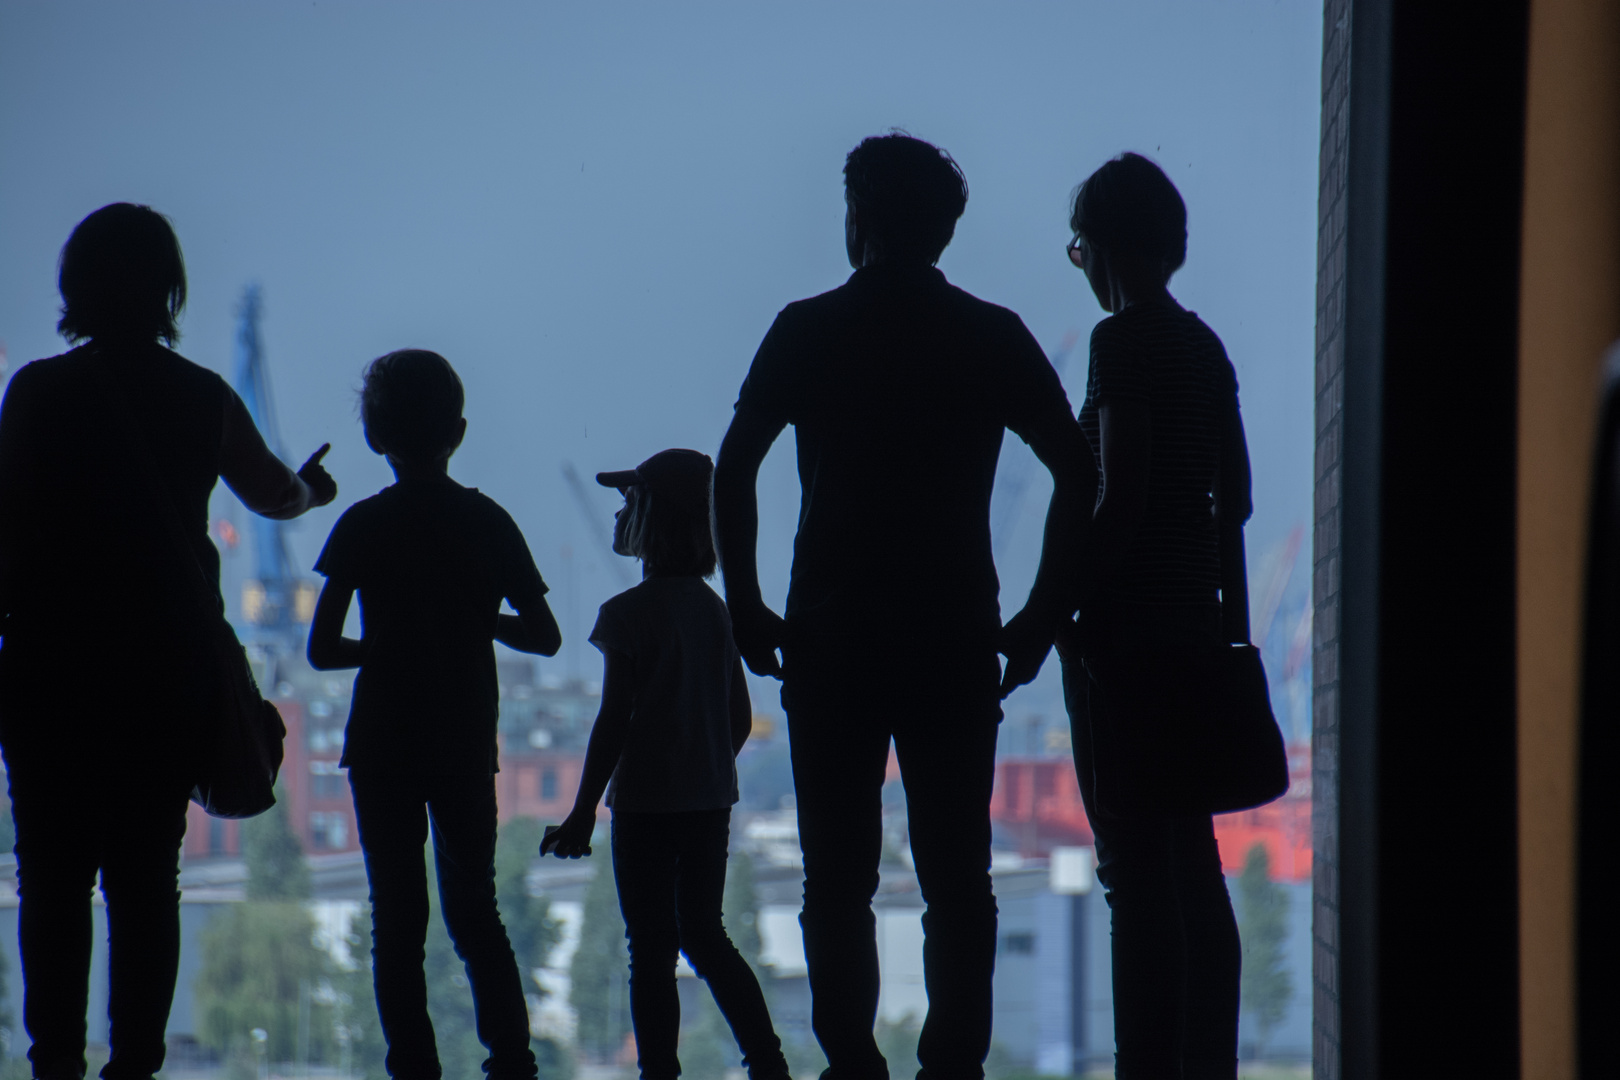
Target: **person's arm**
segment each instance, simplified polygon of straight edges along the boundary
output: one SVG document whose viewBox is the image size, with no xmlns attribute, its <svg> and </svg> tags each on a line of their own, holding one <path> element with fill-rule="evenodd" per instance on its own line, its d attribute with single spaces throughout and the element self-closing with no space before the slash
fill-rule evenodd
<svg viewBox="0 0 1620 1080">
<path fill-rule="evenodd" d="M 1251 468 L 1241 416 L 1234 403 L 1225 421 L 1222 435 L 1221 456 L 1215 494 L 1220 547 L 1222 624 L 1225 641 L 1248 644 L 1250 635 L 1246 558 L 1243 529 L 1252 512 Z"/>
<path fill-rule="evenodd" d="M 502 614 L 498 616 L 495 640 L 517 651 L 549 657 L 557 655 L 561 644 L 560 628 L 546 601 L 542 598 L 537 605 L 517 614 Z"/>
<path fill-rule="evenodd" d="M 1037 575 L 1026 604 L 1004 627 L 1002 652 L 1008 657 L 1001 688 L 1002 698 L 1036 677 L 1054 640 L 1059 621 L 1074 611 L 1078 570 L 1083 561 L 1091 509 L 1096 499 L 1099 472 L 1081 428 L 1066 409 L 1055 411 L 1026 433 L 1030 447 L 1053 476 L 1054 489 L 1048 508 Z"/>
<path fill-rule="evenodd" d="M 775 651 L 782 641 L 784 624 L 782 618 L 766 606 L 762 598 L 757 569 L 758 504 L 756 487 L 759 468 L 775 439 L 787 424 L 768 418 L 745 404 L 740 403 L 720 448 L 714 476 L 714 505 L 716 546 L 736 643 L 744 661 L 755 674 L 780 677 L 781 667 Z"/>
<path fill-rule="evenodd" d="M 354 591 L 353 586 L 328 578 L 317 601 L 307 643 L 307 657 L 311 666 L 317 670 L 330 670 L 361 667 L 364 656 L 364 646 L 362 641 L 342 636 Z"/>
<path fill-rule="evenodd" d="M 730 716 L 731 740 L 734 756 L 739 753 L 749 737 L 752 727 L 752 717 L 751 702 L 742 661 L 739 657 L 734 661 L 730 682 Z"/>
<path fill-rule="evenodd" d="M 227 390 L 220 463 L 220 476 L 250 511 L 279 521 L 296 518 L 310 509 L 334 501 L 337 491 L 335 482 L 320 463 L 331 444 L 323 444 L 295 474 L 269 450 L 241 399 L 233 391 Z"/>
<path fill-rule="evenodd" d="M 634 672 L 632 659 L 612 649 L 604 649 L 605 666 L 601 707 L 590 736 L 580 783 L 572 810 L 559 827 L 542 841 L 539 854 L 554 854 L 563 859 L 591 855 L 590 841 L 595 825 L 597 809 L 622 753 L 634 701 Z"/>
<path fill-rule="evenodd" d="M 0 403 L 0 636 L 5 633 L 6 621 L 14 601 L 16 583 L 25 572 L 22 552 L 24 532 L 37 517 L 32 505 L 33 463 L 30 459 L 34 438 L 28 427 L 33 423 L 38 406 L 28 395 L 33 386 L 33 372 L 25 368 L 12 378 Z"/>
<path fill-rule="evenodd" d="M 1081 591 L 1081 606 L 1094 597 L 1118 570 L 1144 517 L 1148 499 L 1152 444 L 1151 409 L 1145 397 L 1103 398 L 1098 410 L 1101 452 L 1102 495 L 1095 512 Z"/>
</svg>

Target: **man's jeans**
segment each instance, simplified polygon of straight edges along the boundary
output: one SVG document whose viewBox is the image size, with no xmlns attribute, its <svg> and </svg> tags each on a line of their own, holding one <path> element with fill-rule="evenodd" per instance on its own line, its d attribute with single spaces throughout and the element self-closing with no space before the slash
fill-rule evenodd
<svg viewBox="0 0 1620 1080">
<path fill-rule="evenodd" d="M 931 1080 L 980 1080 L 991 1039 L 993 974 L 997 934 L 997 910 L 989 871 L 991 834 L 989 803 L 993 786 L 998 710 L 983 705 L 877 708 L 853 694 L 847 708 L 795 701 L 787 709 L 805 880 L 804 908 L 801 918 L 812 999 L 812 1027 L 829 1062 L 828 1080 L 882 1080 L 889 1072 L 873 1036 L 880 985 L 872 899 L 877 889 L 882 848 L 882 791 L 892 738 L 906 794 L 911 849 L 926 911 L 923 917 L 925 985 L 929 1006 L 918 1043 L 919 1076 Z"/>
<path fill-rule="evenodd" d="M 442 914 L 458 957 L 463 961 L 473 997 L 477 1037 L 490 1053 L 482 1068 L 494 1080 L 528 1080 L 538 1075 L 530 1040 L 526 1001 L 515 957 L 497 909 L 495 883 L 496 806 L 492 774 L 451 777 L 351 768 L 350 779 L 371 896 L 373 927 L 373 972 L 377 1006 L 388 1051 L 384 1062 L 389 1075 L 400 1080 L 438 1080 L 442 1073 L 428 1010 L 424 960 L 430 910 L 424 856 L 430 817 Z"/>
<path fill-rule="evenodd" d="M 726 933 L 722 918 L 729 834 L 730 807 L 703 811 L 664 813 L 615 812 L 612 819 L 613 868 L 628 941 L 630 969 L 630 1007 L 642 1080 L 673 1080 L 681 1073 L 677 1055 L 680 1015 L 676 978 L 677 952 L 684 952 L 695 971 L 707 984 L 740 1047 L 751 1080 L 787 1080 L 787 1066 L 757 979 Z"/>
</svg>

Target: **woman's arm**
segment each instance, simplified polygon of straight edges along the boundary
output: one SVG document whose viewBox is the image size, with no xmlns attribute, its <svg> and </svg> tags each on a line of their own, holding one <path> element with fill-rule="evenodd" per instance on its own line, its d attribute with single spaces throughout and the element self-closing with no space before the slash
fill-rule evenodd
<svg viewBox="0 0 1620 1080">
<path fill-rule="evenodd" d="M 751 733 L 752 725 L 751 702 L 742 661 L 739 656 L 734 662 L 730 683 L 730 715 L 731 739 L 734 756 L 739 753 Z"/>
<path fill-rule="evenodd" d="M 495 640 L 517 651 L 550 657 L 556 655 L 561 645 L 560 629 L 547 603 L 541 598 L 537 612 L 531 609 L 515 615 L 503 614 L 498 616 Z"/>
<path fill-rule="evenodd" d="M 1095 595 L 1118 570 L 1144 516 L 1148 498 L 1152 443 L 1151 409 L 1145 398 L 1104 398 L 1099 407 L 1102 496 L 1094 514 L 1088 559 L 1083 567 L 1082 604 Z"/>
<path fill-rule="evenodd" d="M 1248 643 L 1250 638 L 1247 572 L 1243 528 L 1252 513 L 1251 469 L 1240 412 L 1234 403 L 1225 422 L 1222 436 L 1221 455 L 1215 493 L 1221 568 L 1221 596 L 1223 635 L 1228 642 Z"/>
<path fill-rule="evenodd" d="M 278 520 L 296 518 L 311 508 L 329 503 L 336 497 L 336 484 L 320 463 L 331 444 L 324 445 L 295 473 L 269 450 L 240 397 L 227 389 L 220 462 L 221 478 L 251 511 Z"/>
<path fill-rule="evenodd" d="M 343 631 L 354 591 L 352 586 L 329 579 L 324 586 L 317 602 L 307 643 L 307 656 L 311 666 L 317 670 L 330 670 L 361 667 L 364 656 L 363 641 L 343 637 Z"/>
<path fill-rule="evenodd" d="M 558 829 L 548 835 L 541 844 L 540 854 L 553 853 L 562 858 L 575 858 L 591 854 L 590 840 L 595 826 L 597 807 L 617 765 L 624 746 L 634 700 L 634 667 L 630 657 L 605 648 L 602 703 L 590 736 L 581 780 L 572 810 Z"/>
</svg>

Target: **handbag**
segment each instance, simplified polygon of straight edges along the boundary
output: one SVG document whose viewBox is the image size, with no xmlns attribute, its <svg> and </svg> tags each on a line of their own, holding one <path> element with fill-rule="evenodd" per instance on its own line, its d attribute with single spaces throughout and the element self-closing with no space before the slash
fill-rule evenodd
<svg viewBox="0 0 1620 1080">
<path fill-rule="evenodd" d="M 275 706 L 262 696 L 244 649 L 226 617 L 216 588 L 209 581 L 152 452 L 116 390 L 112 374 L 103 368 L 94 380 L 133 450 L 147 493 L 148 504 L 157 507 L 171 546 L 181 553 L 187 598 L 181 608 L 197 620 L 200 668 L 212 682 L 211 711 L 205 718 L 198 779 L 190 798 L 213 817 L 248 818 L 264 812 L 276 803 L 274 787 L 284 755 L 285 724 Z M 106 364 L 98 352 L 92 356 L 97 364 Z"/>
<path fill-rule="evenodd" d="M 1223 641 L 1210 644 L 1154 644 L 1101 651 L 1083 656 L 1095 787 L 1100 812 L 1113 817 L 1220 814 L 1253 808 L 1281 797 L 1290 787 L 1286 747 L 1271 706 L 1268 683 L 1259 649 L 1249 642 L 1229 644 Z M 1248 599 L 1241 523 L 1220 523 L 1223 623 L 1247 627 Z"/>
</svg>

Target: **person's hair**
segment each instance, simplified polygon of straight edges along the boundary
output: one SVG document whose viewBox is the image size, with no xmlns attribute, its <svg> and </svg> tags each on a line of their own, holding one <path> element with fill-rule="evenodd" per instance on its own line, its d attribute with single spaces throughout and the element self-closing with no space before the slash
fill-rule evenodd
<svg viewBox="0 0 1620 1080">
<path fill-rule="evenodd" d="M 75 227 L 59 257 L 59 289 L 63 302 L 57 330 L 70 342 L 105 336 L 160 339 L 171 345 L 179 338 L 177 320 L 186 303 L 186 275 L 180 246 L 169 220 L 148 206 L 115 202 L 92 213 Z"/>
<path fill-rule="evenodd" d="M 1132 254 L 1163 264 L 1167 278 L 1185 263 L 1187 239 L 1187 215 L 1184 201 L 1170 179 L 1157 164 L 1139 154 L 1128 151 L 1105 163 L 1073 191 L 1070 224 L 1076 234 L 1107 251 Z"/>
<path fill-rule="evenodd" d="M 969 189 L 961 169 L 946 151 L 897 130 L 886 135 L 867 137 L 848 154 L 844 168 L 846 196 L 867 238 L 885 258 L 935 264 L 954 235 L 955 223 L 965 210 Z"/>
<path fill-rule="evenodd" d="M 383 452 L 410 464 L 430 464 L 455 448 L 465 399 L 462 382 L 447 360 L 437 353 L 419 349 L 403 349 L 386 354 L 368 364 L 360 394 L 360 414 L 369 440 Z"/>
<path fill-rule="evenodd" d="M 712 497 L 707 486 L 701 499 L 693 492 L 684 493 L 668 491 L 658 495 L 647 484 L 637 484 L 632 518 L 625 533 L 625 546 L 629 554 L 642 560 L 654 575 L 711 577 L 717 566 L 710 507 Z"/>
</svg>

